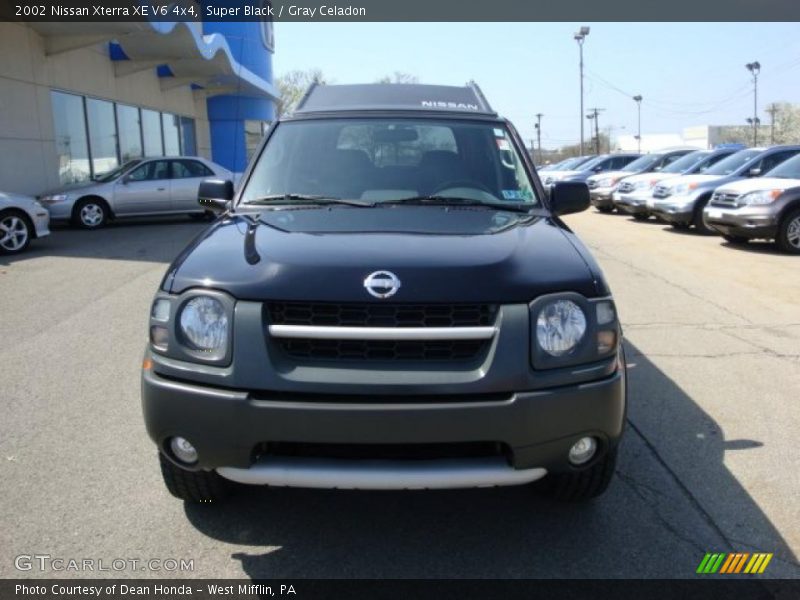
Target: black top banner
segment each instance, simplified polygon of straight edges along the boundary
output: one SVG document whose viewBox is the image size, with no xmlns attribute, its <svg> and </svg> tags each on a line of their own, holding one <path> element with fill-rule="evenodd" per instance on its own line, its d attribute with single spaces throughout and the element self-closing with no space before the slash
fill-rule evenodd
<svg viewBox="0 0 800 600">
<path fill-rule="evenodd" d="M 158 0 L 66 0 L 57 1 L 0 0 L 0 19 L 30 22 L 108 22 L 241 21 L 384 22 L 526 22 L 565 21 L 625 22 L 646 21 L 693 22 L 800 21 L 800 0 L 667 0 L 514 0 L 329 0 L 270 1 L 266 0 L 181 0 L 177 2 Z"/>
</svg>

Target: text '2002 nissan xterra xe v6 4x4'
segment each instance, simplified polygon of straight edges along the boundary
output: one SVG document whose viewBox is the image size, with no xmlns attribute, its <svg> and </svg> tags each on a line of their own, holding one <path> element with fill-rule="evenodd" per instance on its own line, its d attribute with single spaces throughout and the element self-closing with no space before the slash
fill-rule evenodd
<svg viewBox="0 0 800 600">
<path fill-rule="evenodd" d="M 142 383 L 143 410 L 148 433 L 157 445 L 165 483 L 172 494 L 189 501 L 216 501 L 228 494 L 233 482 L 276 486 L 358 489 L 419 489 L 498 486 L 530 483 L 561 500 L 583 500 L 602 494 L 612 476 L 626 412 L 626 373 L 616 310 L 603 275 L 589 252 L 558 216 L 589 207 L 586 183 L 558 183 L 547 200 L 515 128 L 494 113 L 475 84 L 460 87 L 412 85 L 314 85 L 291 116 L 272 126 L 236 191 L 228 180 L 203 182 L 199 202 L 224 214 L 178 256 L 168 270 L 152 305 Z"/>
</svg>

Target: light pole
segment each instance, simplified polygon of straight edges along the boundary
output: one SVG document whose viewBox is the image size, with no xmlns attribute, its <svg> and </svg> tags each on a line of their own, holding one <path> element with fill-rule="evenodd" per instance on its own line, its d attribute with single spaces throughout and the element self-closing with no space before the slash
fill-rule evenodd
<svg viewBox="0 0 800 600">
<path fill-rule="evenodd" d="M 757 100 L 757 89 L 758 77 L 761 65 L 758 61 L 754 61 L 745 65 L 748 71 L 752 74 L 754 87 L 754 111 L 752 120 L 753 124 L 753 145 L 757 147 L 758 133 Z"/>
<path fill-rule="evenodd" d="M 579 62 L 580 77 L 580 154 L 583 155 L 584 151 L 584 123 L 583 119 L 584 109 L 584 88 L 583 84 L 584 80 L 583 70 L 584 66 L 583 59 L 583 46 L 586 36 L 590 33 L 590 28 L 587 26 L 583 26 L 574 34 L 574 38 L 577 42 L 579 47 L 580 63 Z"/>
<path fill-rule="evenodd" d="M 637 143 L 637 152 L 641 154 L 641 103 L 643 99 L 642 95 L 637 95 L 632 98 L 637 104 L 637 119 L 638 123 L 637 128 L 637 137 L 636 135 Z"/>
<path fill-rule="evenodd" d="M 535 125 L 536 132 L 537 136 L 537 144 L 539 156 L 539 163 L 543 162 L 542 161 L 541 136 L 541 118 L 544 116 L 541 112 L 536 114 L 537 121 Z"/>
</svg>

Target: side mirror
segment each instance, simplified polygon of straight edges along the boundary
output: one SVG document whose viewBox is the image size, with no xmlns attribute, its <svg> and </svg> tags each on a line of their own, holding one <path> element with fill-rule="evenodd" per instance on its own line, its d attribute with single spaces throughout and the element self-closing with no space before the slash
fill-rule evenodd
<svg viewBox="0 0 800 600">
<path fill-rule="evenodd" d="M 601 165 L 597 165 L 591 169 L 593 170 L 591 171 L 598 173 L 603 171 L 604 169 L 605 168 Z"/>
<path fill-rule="evenodd" d="M 208 179 L 201 182 L 198 191 L 198 203 L 204 208 L 220 213 L 228 210 L 230 203 L 234 195 L 234 189 L 233 182 L 229 180 L 213 179 Z"/>
<path fill-rule="evenodd" d="M 759 168 L 751 168 L 747 173 L 748 178 L 749 177 L 759 177 L 761 174 L 761 169 Z"/>
<path fill-rule="evenodd" d="M 551 190 L 550 195 L 550 208 L 554 215 L 564 215 L 574 213 L 581 212 L 589 208 L 590 204 L 590 196 L 587 184 L 582 182 L 569 182 L 565 181 L 556 183 Z"/>
<path fill-rule="evenodd" d="M 121 184 L 126 185 L 131 181 L 130 176 L 131 175 L 127 174 L 120 179 Z"/>
</svg>

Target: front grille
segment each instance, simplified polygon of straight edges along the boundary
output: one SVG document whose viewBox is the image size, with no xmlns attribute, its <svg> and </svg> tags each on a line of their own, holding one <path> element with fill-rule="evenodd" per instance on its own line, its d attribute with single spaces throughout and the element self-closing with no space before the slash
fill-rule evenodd
<svg viewBox="0 0 800 600">
<path fill-rule="evenodd" d="M 721 206 L 734 207 L 737 205 L 737 201 L 740 195 L 736 193 L 715 192 L 712 197 L 711 204 L 717 206 Z"/>
<path fill-rule="evenodd" d="M 464 360 L 470 360 L 481 354 L 488 344 L 488 340 L 337 340 L 302 338 L 280 338 L 278 343 L 285 354 L 295 359 L 328 360 Z"/>
<path fill-rule="evenodd" d="M 671 193 L 669 186 L 657 185 L 654 190 L 653 197 L 660 199 L 670 197 Z"/>
<path fill-rule="evenodd" d="M 495 322 L 498 306 L 490 304 L 388 304 L 366 303 L 280 302 L 271 302 L 266 307 L 270 324 L 299 326 L 371 328 L 454 328 L 490 326 Z M 278 337 L 273 340 L 288 357 L 301 360 L 403 361 L 422 360 L 447 361 L 469 361 L 484 354 L 492 340 L 474 339 L 396 340 L 322 339 L 315 337 Z"/>
<path fill-rule="evenodd" d="M 634 188 L 634 184 L 629 182 L 623 182 L 619 184 L 618 191 L 622 193 L 627 193 L 633 191 Z"/>
<path fill-rule="evenodd" d="M 363 327 L 460 327 L 487 326 L 493 324 L 497 311 L 497 306 L 489 304 L 387 304 L 353 303 L 291 302 L 273 302 L 268 304 L 269 319 L 272 324 L 291 325 Z"/>
<path fill-rule="evenodd" d="M 458 458 L 511 457 L 512 453 L 508 445 L 498 442 L 419 443 L 395 444 L 340 444 L 280 442 L 268 442 L 259 445 L 255 454 L 262 456 L 315 458 L 354 460 L 434 460 Z"/>
</svg>

